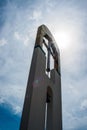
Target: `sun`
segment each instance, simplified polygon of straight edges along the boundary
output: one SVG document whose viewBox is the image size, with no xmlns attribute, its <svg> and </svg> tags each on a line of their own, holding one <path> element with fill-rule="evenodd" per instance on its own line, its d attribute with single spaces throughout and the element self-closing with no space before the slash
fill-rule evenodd
<svg viewBox="0 0 87 130">
<path fill-rule="evenodd" d="M 60 50 L 64 50 L 69 49 L 71 41 L 72 37 L 71 39 L 72 36 L 70 32 L 66 30 L 58 30 L 60 31 L 56 31 L 54 34 L 54 37 L 58 45 Z"/>
</svg>

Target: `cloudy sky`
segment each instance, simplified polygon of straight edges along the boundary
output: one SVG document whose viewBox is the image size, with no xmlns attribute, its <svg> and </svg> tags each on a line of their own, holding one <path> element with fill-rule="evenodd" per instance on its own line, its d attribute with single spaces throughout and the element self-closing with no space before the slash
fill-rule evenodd
<svg viewBox="0 0 87 130">
<path fill-rule="evenodd" d="M 25 92 L 30 66 L 36 35 L 37 29 L 41 24 L 45 24 L 49 28 L 53 35 L 58 45 L 60 50 L 61 60 L 62 86 L 62 98 L 63 120 L 63 130 L 87 130 L 87 72 L 86 66 L 87 62 L 87 35 L 86 37 L 87 29 L 87 0 L 0 0 L 0 130 L 19 130 L 20 121 Z"/>
</svg>

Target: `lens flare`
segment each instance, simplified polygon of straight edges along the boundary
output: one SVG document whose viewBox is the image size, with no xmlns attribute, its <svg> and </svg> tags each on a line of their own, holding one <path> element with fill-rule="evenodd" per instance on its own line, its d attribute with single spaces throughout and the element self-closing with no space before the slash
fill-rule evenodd
<svg viewBox="0 0 87 130">
<path fill-rule="evenodd" d="M 71 43 L 72 36 L 71 33 L 65 30 L 63 30 L 55 32 L 54 37 L 58 45 L 60 50 L 65 50 L 69 48 Z"/>
</svg>

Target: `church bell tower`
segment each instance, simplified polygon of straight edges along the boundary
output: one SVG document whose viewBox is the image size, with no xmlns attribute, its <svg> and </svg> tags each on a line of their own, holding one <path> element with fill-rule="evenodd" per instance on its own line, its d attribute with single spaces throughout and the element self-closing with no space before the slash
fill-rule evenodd
<svg viewBox="0 0 87 130">
<path fill-rule="evenodd" d="M 61 91 L 61 81 L 60 62 L 60 55 L 59 50 L 53 37 L 51 33 L 48 28 L 44 25 L 41 25 L 38 29 L 36 39 L 31 65 L 28 81 L 27 86 L 24 103 L 21 121 L 20 128 L 20 130 L 62 130 L 62 110 Z M 51 68 L 51 66 L 53 63 L 53 68 Z M 53 61 L 51 63 L 51 57 Z"/>
</svg>

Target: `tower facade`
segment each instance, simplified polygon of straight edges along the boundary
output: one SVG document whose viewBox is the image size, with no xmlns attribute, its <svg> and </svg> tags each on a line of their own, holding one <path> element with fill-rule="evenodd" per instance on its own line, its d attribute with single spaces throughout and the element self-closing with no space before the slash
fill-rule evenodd
<svg viewBox="0 0 87 130">
<path fill-rule="evenodd" d="M 38 28 L 37 35 L 34 50 L 31 65 L 30 72 L 28 80 L 27 87 L 26 91 L 24 104 L 21 121 L 20 128 L 20 130 L 62 130 L 62 118 L 61 91 L 61 82 L 60 63 L 60 54 L 54 39 L 51 33 L 45 25 L 42 25 Z M 51 59 L 50 57 L 54 58 L 53 59 L 53 63 L 54 65 L 52 69 L 51 68 Z M 46 49 L 46 53 L 44 50 L 44 45 Z"/>
</svg>

